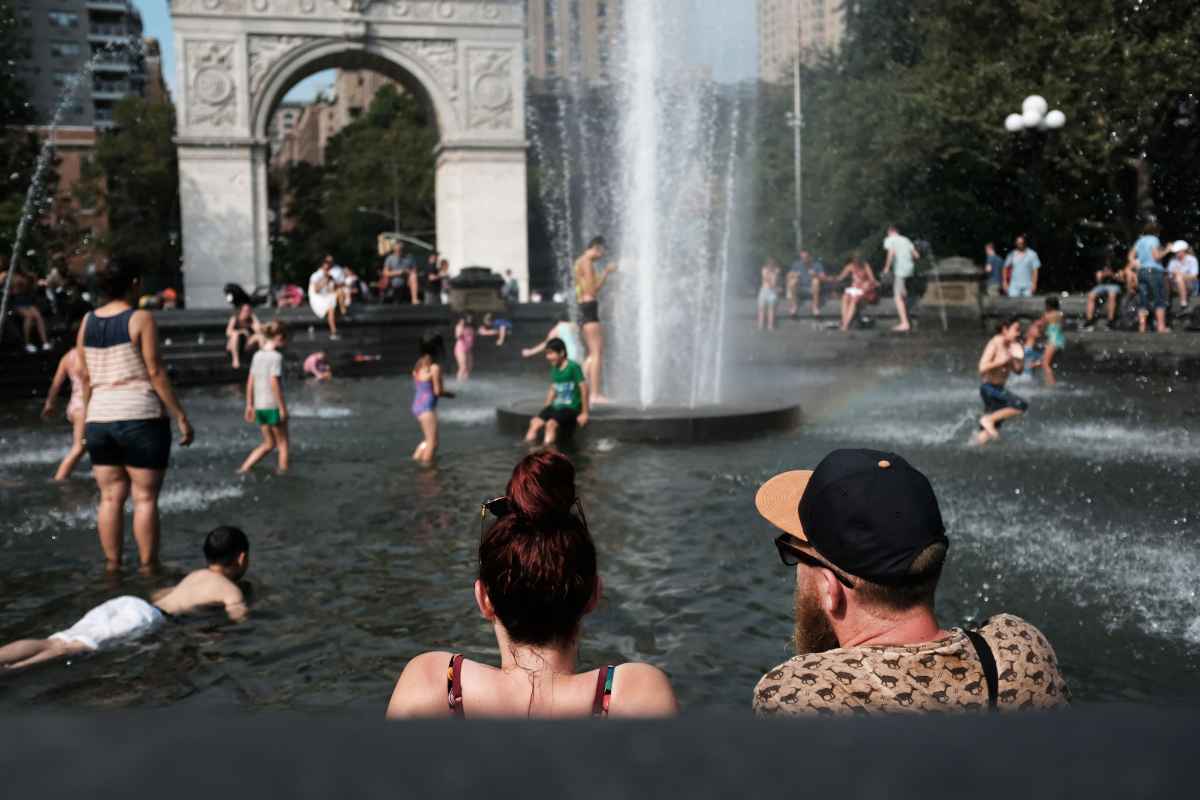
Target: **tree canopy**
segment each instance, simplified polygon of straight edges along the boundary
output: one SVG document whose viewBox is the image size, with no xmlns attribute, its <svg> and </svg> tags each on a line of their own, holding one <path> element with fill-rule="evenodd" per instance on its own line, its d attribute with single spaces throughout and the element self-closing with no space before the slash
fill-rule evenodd
<svg viewBox="0 0 1200 800">
<path fill-rule="evenodd" d="M 847 6 L 847 34 L 839 53 L 803 71 L 806 243 L 828 257 L 839 257 L 856 247 L 873 256 L 889 221 L 914 236 L 930 240 L 939 255 L 962 254 L 979 259 L 983 243 L 994 239 L 1002 249 L 1019 233 L 1026 231 L 1047 264 L 1046 286 L 1063 289 L 1083 283 L 1106 253 L 1122 253 L 1145 217 L 1155 215 L 1174 239 L 1200 232 L 1200 208 L 1193 198 L 1200 164 L 1196 135 L 1200 117 L 1191 62 L 1200 36 L 1200 6 L 1185 0 L 988 0 L 856 0 Z M 791 102 L 791 87 L 762 87 L 759 170 L 769 189 L 758 192 L 759 240 L 776 254 L 790 254 L 791 191 L 790 134 L 781 121 Z M 1067 114 L 1067 126 L 1059 131 L 1005 132 L 1002 121 L 1030 94 L 1039 94 Z"/>
</svg>

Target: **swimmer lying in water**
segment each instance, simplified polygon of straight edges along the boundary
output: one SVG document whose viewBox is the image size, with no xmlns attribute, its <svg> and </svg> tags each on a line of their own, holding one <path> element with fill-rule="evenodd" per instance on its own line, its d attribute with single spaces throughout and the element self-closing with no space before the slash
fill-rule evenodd
<svg viewBox="0 0 1200 800">
<path fill-rule="evenodd" d="M 215 529 L 207 537 L 204 546 L 207 567 L 190 573 L 175 587 L 156 592 L 152 604 L 131 595 L 112 599 L 91 610 L 73 626 L 46 639 L 18 640 L 0 648 L 0 667 L 18 669 L 59 658 L 93 651 L 142 638 L 159 629 L 168 619 L 211 606 L 223 606 L 230 619 L 236 622 L 246 618 L 248 611 L 243 593 L 236 583 L 246 572 L 249 561 L 247 536 L 237 528 L 223 526 Z"/>
</svg>

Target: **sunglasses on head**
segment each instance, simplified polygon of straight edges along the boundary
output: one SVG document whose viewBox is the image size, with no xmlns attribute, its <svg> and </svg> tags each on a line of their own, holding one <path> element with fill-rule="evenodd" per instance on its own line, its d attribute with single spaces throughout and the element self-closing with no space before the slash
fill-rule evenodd
<svg viewBox="0 0 1200 800">
<path fill-rule="evenodd" d="M 834 574 L 838 581 L 848 588 L 852 589 L 856 586 L 837 569 L 815 557 L 807 546 L 802 544 L 794 537 L 787 533 L 783 533 L 775 538 L 775 543 L 782 562 L 786 565 L 793 567 L 801 563 L 811 567 L 828 569 Z"/>
<path fill-rule="evenodd" d="M 481 539 L 484 532 L 483 523 L 489 514 L 498 520 L 514 512 L 511 502 L 507 496 L 501 496 L 482 503 L 480 513 Z M 586 529 L 587 524 L 581 501 L 578 497 L 573 501 L 581 521 Z"/>
</svg>

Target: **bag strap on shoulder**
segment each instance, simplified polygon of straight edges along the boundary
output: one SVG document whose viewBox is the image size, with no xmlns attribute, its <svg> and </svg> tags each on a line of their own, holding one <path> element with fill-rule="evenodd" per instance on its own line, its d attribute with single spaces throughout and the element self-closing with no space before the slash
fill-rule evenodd
<svg viewBox="0 0 1200 800">
<path fill-rule="evenodd" d="M 992 651 L 983 636 L 976 630 L 964 630 L 965 634 L 971 642 L 981 663 L 987 687 L 989 712 L 998 712 L 998 672 L 996 662 Z"/>
</svg>

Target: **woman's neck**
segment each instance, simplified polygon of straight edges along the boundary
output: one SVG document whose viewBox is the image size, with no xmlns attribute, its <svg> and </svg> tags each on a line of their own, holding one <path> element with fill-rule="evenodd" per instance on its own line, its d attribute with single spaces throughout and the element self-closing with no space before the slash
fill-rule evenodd
<svg viewBox="0 0 1200 800">
<path fill-rule="evenodd" d="M 505 672 L 523 671 L 529 673 L 541 673 L 545 676 L 552 675 L 573 675 L 576 670 L 578 654 L 578 645 L 574 643 L 565 647 L 543 646 L 538 647 L 514 643 L 503 629 L 497 625 L 496 634 L 501 656 L 501 670 Z"/>
</svg>

